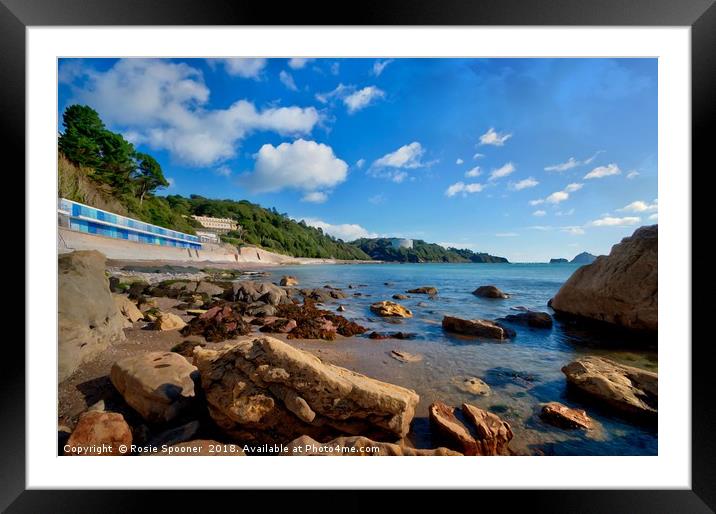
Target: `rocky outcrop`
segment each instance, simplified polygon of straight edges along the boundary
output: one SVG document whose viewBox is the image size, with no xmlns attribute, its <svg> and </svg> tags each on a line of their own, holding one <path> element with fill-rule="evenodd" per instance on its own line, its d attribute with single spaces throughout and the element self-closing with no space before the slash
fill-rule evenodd
<svg viewBox="0 0 716 514">
<path fill-rule="evenodd" d="M 572 263 L 589 264 L 596 260 L 597 256 L 594 255 L 587 252 L 582 252 L 574 257 L 570 262 Z"/>
<path fill-rule="evenodd" d="M 347 298 L 347 295 L 338 289 L 330 287 L 322 287 L 324 288 L 306 289 L 302 289 L 298 292 L 306 299 L 320 303 L 326 303 L 338 299 L 343 299 Z"/>
<path fill-rule="evenodd" d="M 407 293 L 418 294 L 438 295 L 438 289 L 432 286 L 424 286 L 420 287 L 408 290 Z"/>
<path fill-rule="evenodd" d="M 457 449 L 466 455 L 492 456 L 499 455 L 510 455 L 509 442 L 513 437 L 513 433 L 508 423 L 504 422 L 496 415 L 469 404 L 462 404 L 462 415 L 472 425 L 473 433 L 455 416 L 454 409 L 439 401 L 429 405 L 429 418 L 434 429 L 453 445 L 453 449 Z"/>
<path fill-rule="evenodd" d="M 242 335 L 246 335 L 251 332 L 251 328 L 245 320 L 236 305 L 218 303 L 205 312 L 194 318 L 182 329 L 182 335 L 202 335 L 208 342 L 220 342 L 238 337 Z"/>
<path fill-rule="evenodd" d="M 634 417 L 655 420 L 657 415 L 658 407 L 658 374 L 637 368 L 623 365 L 602 357 L 590 356 L 578 359 L 563 367 L 562 371 L 566 376 L 569 385 L 598 403 L 612 408 L 626 415 Z"/>
<path fill-rule="evenodd" d="M 515 332 L 493 321 L 477 319 L 469 320 L 449 316 L 445 316 L 442 321 L 442 328 L 446 331 L 458 334 L 473 336 L 499 340 L 505 340 L 515 336 Z"/>
<path fill-rule="evenodd" d="M 296 286 L 300 283 L 296 277 L 287 275 L 282 277 L 279 284 L 282 286 Z"/>
<path fill-rule="evenodd" d="M 503 321 L 518 324 L 526 325 L 533 328 L 542 328 L 547 329 L 552 328 L 553 324 L 552 317 L 547 312 L 530 311 L 527 311 L 509 315 L 499 319 Z"/>
<path fill-rule="evenodd" d="M 578 268 L 560 289 L 551 302 L 551 307 L 559 313 L 605 322 L 629 329 L 655 333 L 658 327 L 658 225 L 638 228 L 632 236 L 623 239 L 620 243 L 613 246 L 609 256 L 600 256 L 593 263 Z"/>
<path fill-rule="evenodd" d="M 412 312 L 408 309 L 397 303 L 389 301 L 381 301 L 372 304 L 370 307 L 371 311 L 382 317 L 397 317 L 408 318 L 412 317 Z"/>
<path fill-rule="evenodd" d="M 83 363 L 93 358 L 107 348 L 111 343 L 124 340 L 125 318 L 117 307 L 110 291 L 108 281 L 105 275 L 105 258 L 101 253 L 94 251 L 78 251 L 62 255 L 58 258 L 58 316 L 59 333 L 58 344 L 58 372 L 60 382 L 68 377 Z"/>
<path fill-rule="evenodd" d="M 113 299 L 117 307 L 121 313 L 128 321 L 130 326 L 134 323 L 144 318 L 144 314 L 139 309 L 135 303 L 126 296 L 118 294 L 113 294 Z"/>
<path fill-rule="evenodd" d="M 228 300 L 250 303 L 260 302 L 275 306 L 285 304 L 292 303 L 286 290 L 274 284 L 267 282 L 242 281 L 233 283 L 231 288 L 226 295 Z"/>
<path fill-rule="evenodd" d="M 308 436 L 301 436 L 287 444 L 287 450 L 281 454 L 287 456 L 461 456 L 461 453 L 442 447 L 434 449 L 415 449 L 398 444 L 375 441 L 362 436 L 340 437 L 322 444 Z"/>
<path fill-rule="evenodd" d="M 325 363 L 318 358 L 274 338 L 263 337 L 242 341 L 219 350 L 195 348 L 194 361 L 198 367 L 210 414 L 218 426 L 229 435 L 240 440 L 253 440 L 271 442 L 287 442 L 304 434 L 323 442 L 341 435 L 362 435 L 380 440 L 397 440 L 407 434 L 419 397 L 414 391 L 376 380 L 340 367 Z"/>
<path fill-rule="evenodd" d="M 481 286 L 474 290 L 472 294 L 480 297 L 498 299 L 502 299 L 509 298 L 509 295 L 505 293 L 495 286 L 493 285 L 484 285 L 486 286 Z"/>
<path fill-rule="evenodd" d="M 97 456 L 118 455 L 128 454 L 132 443 L 132 431 L 122 415 L 118 413 L 93 410 L 84 413 L 80 416 L 77 424 L 66 444 L 65 451 L 66 455 L 80 456 L 93 455 Z"/>
<path fill-rule="evenodd" d="M 164 331 L 177 330 L 183 329 L 187 324 L 182 318 L 175 314 L 167 312 L 158 312 L 152 326 L 154 330 Z"/>
<path fill-rule="evenodd" d="M 290 304 L 278 306 L 277 313 L 280 317 L 295 322 L 295 326 L 288 334 L 288 338 L 300 338 L 334 340 L 337 334 L 348 337 L 364 333 L 366 328 L 342 316 L 326 310 L 318 309 L 311 300 L 305 300 L 303 304 Z"/>
<path fill-rule="evenodd" d="M 146 420 L 153 423 L 167 422 L 177 417 L 181 412 L 190 407 L 195 397 L 195 381 L 197 369 L 178 353 L 168 352 L 149 352 L 125 358 L 115 363 L 111 368 L 110 377 L 112 383 L 127 403 Z"/>
<path fill-rule="evenodd" d="M 570 408 L 558 402 L 549 402 L 541 409 L 540 417 L 546 422 L 555 426 L 566 429 L 584 429 L 588 430 L 593 428 L 593 423 L 584 410 L 580 409 Z"/>
</svg>

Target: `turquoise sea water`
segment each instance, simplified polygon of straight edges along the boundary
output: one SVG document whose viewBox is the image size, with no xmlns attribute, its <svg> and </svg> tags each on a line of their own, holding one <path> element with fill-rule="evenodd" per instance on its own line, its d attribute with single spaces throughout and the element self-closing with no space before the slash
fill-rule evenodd
<svg viewBox="0 0 716 514">
<path fill-rule="evenodd" d="M 454 405 L 469 402 L 497 413 L 511 424 L 515 435 L 512 447 L 523 453 L 542 455 L 655 455 L 658 450 L 656 429 L 635 425 L 569 395 L 561 367 L 580 355 L 602 355 L 627 364 L 651 370 L 657 370 L 656 348 L 646 349 L 626 335 L 604 334 L 555 320 L 553 330 L 546 330 L 515 326 L 517 337 L 506 344 L 444 334 L 440 324 L 444 315 L 472 318 L 494 319 L 517 312 L 516 307 L 552 312 L 546 304 L 579 265 L 573 264 L 371 264 L 367 265 L 306 265 L 272 270 L 272 281 L 285 274 L 297 276 L 301 287 L 335 286 L 342 289 L 350 297 L 325 306 L 332 309 L 340 303 L 346 307 L 345 316 L 377 331 L 400 331 L 417 333 L 415 341 L 391 340 L 376 341 L 358 337 L 318 343 L 338 352 L 344 351 L 348 367 L 376 378 L 415 389 L 422 396 L 410 436 L 416 446 L 428 447 L 434 444 L 427 419 L 427 406 L 436 399 Z M 542 423 L 538 415 L 540 403 L 558 401 L 574 407 L 584 408 L 601 426 L 591 433 L 561 430 Z M 413 311 L 414 318 L 395 321 L 379 318 L 369 311 L 370 304 L 420 286 L 435 286 L 440 291 L 434 298 L 417 294 L 398 302 Z M 454 378 L 474 375 L 491 385 L 492 393 L 484 397 L 463 392 L 454 385 Z M 470 293 L 479 285 L 495 285 L 512 296 L 502 300 L 479 298 Z M 386 356 L 392 348 L 422 355 L 423 361 L 404 364 Z"/>
</svg>

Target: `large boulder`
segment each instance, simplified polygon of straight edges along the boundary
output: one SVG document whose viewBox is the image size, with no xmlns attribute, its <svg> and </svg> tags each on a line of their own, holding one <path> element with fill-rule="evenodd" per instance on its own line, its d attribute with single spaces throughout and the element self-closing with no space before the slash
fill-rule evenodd
<svg viewBox="0 0 716 514">
<path fill-rule="evenodd" d="M 121 455 L 129 453 L 132 442 L 132 431 L 120 413 L 92 410 L 86 412 L 81 415 L 75 428 L 69 438 L 64 449 L 66 455 L 80 456 L 93 455 L 97 456 L 108 455 Z"/>
<path fill-rule="evenodd" d="M 324 363 L 317 357 L 271 337 L 262 337 L 242 341 L 219 350 L 195 348 L 194 361 L 198 367 L 210 414 L 219 427 L 235 439 L 274 442 L 287 442 L 303 434 L 324 442 L 339 435 L 363 435 L 380 440 L 398 440 L 407 434 L 419 397 L 414 391 L 376 380 L 334 365 Z"/>
<path fill-rule="evenodd" d="M 340 437 L 325 443 L 321 443 L 308 436 L 302 436 L 287 444 L 287 449 L 281 454 L 287 456 L 461 456 L 461 453 L 442 447 L 434 449 L 416 449 L 398 444 L 375 441 L 362 436 Z"/>
<path fill-rule="evenodd" d="M 105 273 L 105 256 L 97 251 L 78 251 L 62 255 L 58 258 L 58 319 L 59 331 L 58 372 L 60 381 L 66 379 L 83 363 L 93 358 L 107 348 L 109 344 L 125 339 L 124 329 L 126 321 L 113 299 Z"/>
<path fill-rule="evenodd" d="M 130 327 L 135 322 L 143 319 L 144 315 L 134 302 L 124 295 L 118 294 L 113 294 L 113 299 L 118 309 L 127 320 Z"/>
<path fill-rule="evenodd" d="M 473 336 L 499 340 L 505 340 L 515 336 L 515 332 L 494 321 L 477 319 L 470 320 L 458 318 L 450 316 L 444 316 L 442 323 L 442 328 L 446 331 L 463 335 Z"/>
<path fill-rule="evenodd" d="M 513 433 L 508 423 L 504 422 L 496 415 L 469 404 L 462 404 L 462 415 L 467 422 L 472 425 L 472 432 L 458 419 L 453 408 L 440 401 L 435 401 L 429 408 L 429 416 L 432 427 L 455 448 L 467 455 L 491 456 L 500 455 L 510 455 L 509 442 L 513 437 Z"/>
<path fill-rule="evenodd" d="M 370 307 L 371 311 L 382 317 L 397 317 L 408 318 L 412 317 L 412 312 L 408 309 L 397 303 L 389 301 L 381 301 L 372 304 Z"/>
<path fill-rule="evenodd" d="M 232 288 L 228 293 L 228 300 L 237 301 L 248 303 L 261 302 L 276 306 L 279 305 L 291 303 L 291 301 L 286 290 L 272 283 L 268 282 L 242 281 L 232 283 Z"/>
<path fill-rule="evenodd" d="M 640 227 L 630 236 L 613 246 L 609 256 L 600 256 L 593 263 L 583 266 L 576 270 L 560 289 L 551 302 L 551 306 L 556 312 L 600 321 L 635 330 L 656 333 L 658 326 L 658 225 Z"/>
<path fill-rule="evenodd" d="M 128 404 L 146 420 L 152 423 L 158 423 L 170 421 L 175 418 L 192 404 L 195 398 L 194 380 L 198 369 L 178 353 L 170 352 L 149 352 L 143 354 L 127 357 L 116 362 L 111 368 L 110 377 L 112 383 Z"/>
<path fill-rule="evenodd" d="M 576 360 L 563 367 L 562 371 L 566 376 L 569 385 L 599 403 L 633 417 L 655 420 L 657 416 L 658 406 L 658 374 L 630 366 L 623 365 L 602 357 L 588 356 Z"/>
</svg>

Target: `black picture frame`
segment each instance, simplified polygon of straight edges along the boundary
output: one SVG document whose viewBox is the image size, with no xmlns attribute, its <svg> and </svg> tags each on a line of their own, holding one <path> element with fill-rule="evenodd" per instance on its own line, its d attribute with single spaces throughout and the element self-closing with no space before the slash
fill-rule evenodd
<svg viewBox="0 0 716 514">
<path fill-rule="evenodd" d="M 341 4 L 323 2 L 276 4 L 257 2 L 210 0 L 0 0 L 0 67 L 2 71 L 0 113 L 5 162 L 24 171 L 25 123 L 25 29 L 30 26 L 193 25 L 431 25 L 466 26 L 478 25 L 623 26 L 691 26 L 692 60 L 692 170 L 667 170 L 696 176 L 693 170 L 702 168 L 702 174 L 712 175 L 711 143 L 716 107 L 716 0 L 502 0 L 422 2 L 364 0 L 350 16 L 342 16 Z M 692 338 L 692 488 L 688 490 L 649 490 L 509 491 L 509 506 L 548 512 L 713 512 L 716 507 L 716 404 L 714 398 L 711 338 L 697 338 L 695 329 L 703 325 L 711 306 L 691 298 L 693 329 L 684 328 L 684 340 L 670 343 L 686 346 Z M 262 501 L 275 505 L 276 493 L 257 492 L 173 491 L 168 495 L 158 491 L 71 491 L 25 490 L 25 354 L 23 346 L 8 340 L 3 348 L 6 365 L 2 372 L 0 459 L 0 508 L 9 512 L 130 512 L 147 510 L 161 493 L 162 511 L 196 512 L 241 493 L 243 507 Z M 293 507 L 303 504 L 317 510 L 338 508 L 351 512 L 367 510 L 380 501 L 374 496 L 355 491 L 335 504 L 321 491 L 302 491 L 293 500 Z M 699 188 L 692 188 L 692 235 L 698 235 L 698 220 L 709 219 L 706 178 L 699 176 Z M 710 230 L 692 238 L 692 276 L 708 277 L 704 246 L 710 243 Z M 500 491 L 472 491 L 464 494 L 479 495 L 482 506 L 491 500 L 505 502 Z M 415 491 L 411 499 L 423 502 L 449 493 L 445 492 Z M 26 322 L 32 322 L 32 306 L 28 304 Z M 450 504 L 460 500 L 450 492 Z"/>
</svg>

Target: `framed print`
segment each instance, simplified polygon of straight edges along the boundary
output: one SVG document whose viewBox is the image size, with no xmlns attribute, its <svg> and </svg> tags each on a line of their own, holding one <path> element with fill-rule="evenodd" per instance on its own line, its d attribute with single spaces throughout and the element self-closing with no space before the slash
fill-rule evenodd
<svg viewBox="0 0 716 514">
<path fill-rule="evenodd" d="M 294 7 L 274 14 L 259 6 L 200 3 L 20 2 L 2 0 L 3 128 L 14 168 L 25 172 L 26 212 L 26 345 L 9 348 L 5 412 L 3 508 L 11 512 L 127 512 L 169 489 L 175 495 L 179 510 L 194 510 L 234 491 L 296 489 L 313 499 L 325 489 L 351 491 L 354 506 L 365 505 L 362 489 L 449 489 L 490 496 L 509 488 L 525 506 L 552 511 L 709 512 L 715 507 L 709 345 L 698 334 L 708 303 L 693 297 L 692 278 L 701 265 L 693 223 L 703 219 L 693 170 L 706 164 L 708 127 L 712 127 L 716 9 L 711 1 L 635 2 L 446 2 L 438 9 L 395 2 L 359 12 L 350 20 L 309 16 Z"/>
</svg>

